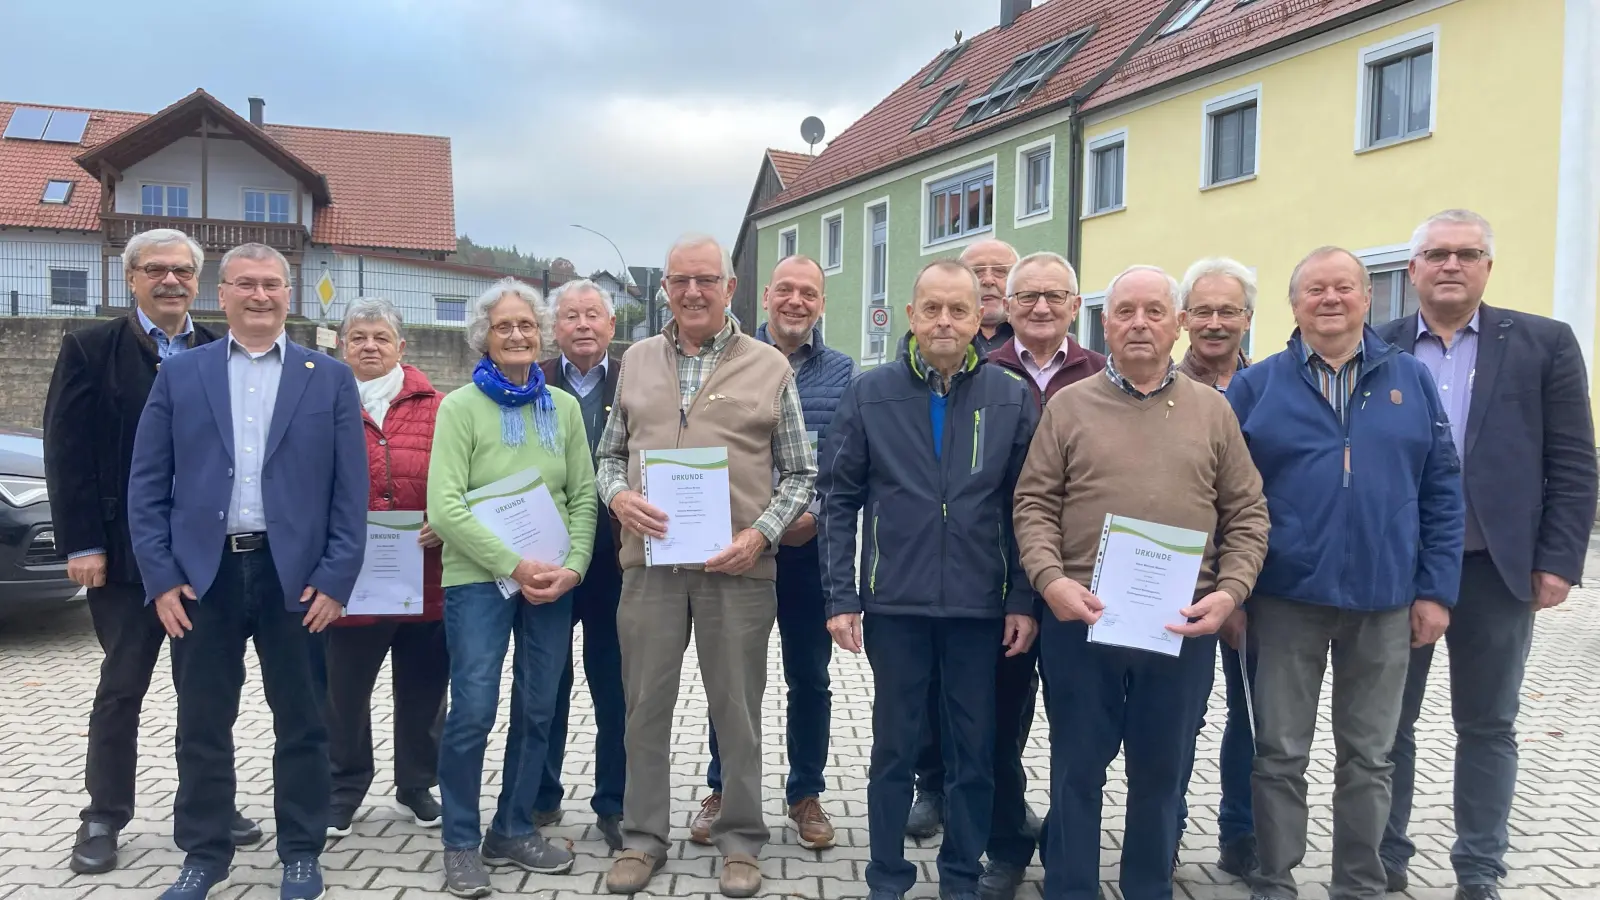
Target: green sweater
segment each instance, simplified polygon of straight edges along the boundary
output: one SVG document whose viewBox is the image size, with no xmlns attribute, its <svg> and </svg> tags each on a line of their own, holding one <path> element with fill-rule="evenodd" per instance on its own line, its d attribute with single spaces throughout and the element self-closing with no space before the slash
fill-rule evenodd
<svg viewBox="0 0 1600 900">
<path fill-rule="evenodd" d="M 509 577 L 522 559 L 478 522 L 464 502 L 464 493 L 537 466 L 568 529 L 571 547 L 563 565 L 583 576 L 591 558 L 598 503 L 593 466 L 578 400 L 565 391 L 551 387 L 558 419 L 557 454 L 546 451 L 539 441 L 529 406 L 522 409 L 527 437 L 522 447 L 508 447 L 501 438 L 501 408 L 471 383 L 446 395 L 438 410 L 428 478 L 428 520 L 442 541 L 443 586 L 490 582 L 499 577 Z"/>
</svg>

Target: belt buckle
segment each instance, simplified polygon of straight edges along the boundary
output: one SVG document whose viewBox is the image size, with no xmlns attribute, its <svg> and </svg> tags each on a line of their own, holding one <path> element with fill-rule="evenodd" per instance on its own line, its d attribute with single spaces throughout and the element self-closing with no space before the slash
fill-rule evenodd
<svg viewBox="0 0 1600 900">
<path fill-rule="evenodd" d="M 228 543 L 230 551 L 237 554 L 256 551 L 259 547 L 260 534 L 255 533 L 247 533 L 243 534 L 228 534 Z"/>
</svg>

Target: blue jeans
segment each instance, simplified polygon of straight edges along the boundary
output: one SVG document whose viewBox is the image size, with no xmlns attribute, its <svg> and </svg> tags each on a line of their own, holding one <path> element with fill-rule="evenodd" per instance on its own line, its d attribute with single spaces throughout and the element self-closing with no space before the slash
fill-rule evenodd
<svg viewBox="0 0 1600 900">
<path fill-rule="evenodd" d="M 1254 755 L 1254 744 L 1238 651 L 1219 641 L 1221 660 L 1226 686 L 1227 713 L 1219 756 L 1221 796 L 1217 821 L 1219 845 L 1226 846 L 1253 835 L 1254 831 L 1250 784 Z M 1188 817 L 1187 795 L 1194 762 L 1194 752 L 1191 746 L 1186 768 L 1178 822 L 1180 840 Z M 1252 683 L 1255 675 L 1256 653 L 1248 649 L 1247 656 Z M 1206 727 L 1205 711 L 1202 707 L 1197 734 Z"/>
<path fill-rule="evenodd" d="M 824 772 L 828 751 L 831 714 L 830 665 L 833 642 L 826 628 L 817 545 L 815 541 L 800 547 L 782 547 L 777 556 L 777 616 L 787 694 L 785 730 L 789 770 L 786 786 L 786 801 L 791 806 L 808 797 L 821 795 L 825 787 Z M 711 760 L 707 775 L 707 785 L 715 792 L 722 791 L 722 771 L 715 727 L 710 728 Z"/>
<path fill-rule="evenodd" d="M 531 604 L 519 595 L 506 599 L 493 582 L 447 587 L 444 618 L 450 661 L 450 703 L 442 736 L 439 761 L 439 785 L 443 810 L 442 841 L 447 850 L 476 848 L 481 841 L 480 796 L 486 743 L 496 718 L 503 660 L 514 635 L 515 643 L 509 727 L 498 808 L 490 829 L 503 837 L 520 837 L 534 833 L 534 803 L 541 781 L 562 671 L 570 644 L 571 594 L 548 604 Z"/>
</svg>

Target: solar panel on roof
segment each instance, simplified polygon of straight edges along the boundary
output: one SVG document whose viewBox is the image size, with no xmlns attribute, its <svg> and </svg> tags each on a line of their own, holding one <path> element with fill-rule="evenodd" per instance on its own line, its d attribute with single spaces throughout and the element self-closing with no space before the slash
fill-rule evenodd
<svg viewBox="0 0 1600 900">
<path fill-rule="evenodd" d="M 54 111 L 43 134 L 43 140 L 51 142 L 74 143 L 81 142 L 89 117 L 87 112 L 59 111 Z"/>
<path fill-rule="evenodd" d="M 3 136 L 9 139 L 38 140 L 42 139 L 51 115 L 49 110 L 27 107 L 16 107 L 13 112 Z"/>
</svg>

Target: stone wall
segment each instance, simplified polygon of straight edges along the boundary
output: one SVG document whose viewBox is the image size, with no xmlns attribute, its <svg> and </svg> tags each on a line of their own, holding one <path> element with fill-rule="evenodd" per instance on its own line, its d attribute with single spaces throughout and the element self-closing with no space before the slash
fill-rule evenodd
<svg viewBox="0 0 1600 900">
<path fill-rule="evenodd" d="M 40 427 L 48 386 L 64 333 L 96 324 L 102 319 L 80 317 L 72 318 L 0 318 L 0 425 Z M 407 326 L 406 362 L 424 371 L 439 389 L 447 392 L 469 381 L 477 356 L 467 347 L 461 328 Z M 316 323 L 295 320 L 287 326 L 291 340 L 314 347 Z M 201 319 L 220 331 L 225 329 L 223 322 Z M 613 351 L 620 354 L 626 345 L 613 344 Z"/>
</svg>

